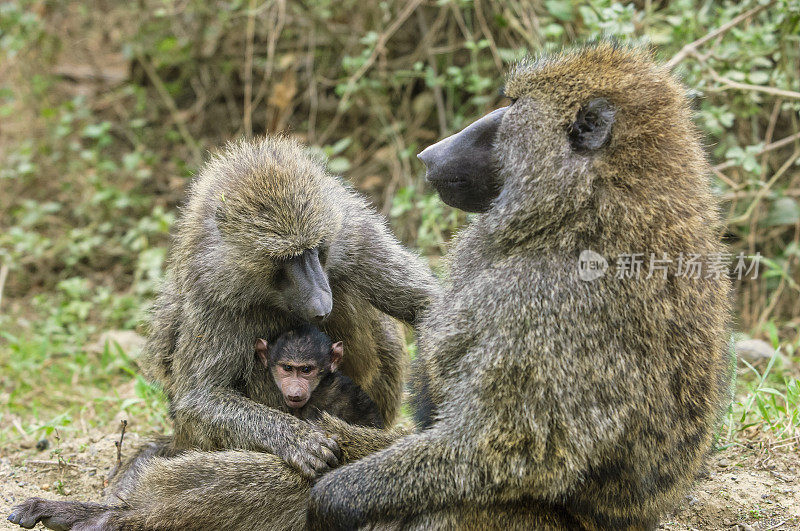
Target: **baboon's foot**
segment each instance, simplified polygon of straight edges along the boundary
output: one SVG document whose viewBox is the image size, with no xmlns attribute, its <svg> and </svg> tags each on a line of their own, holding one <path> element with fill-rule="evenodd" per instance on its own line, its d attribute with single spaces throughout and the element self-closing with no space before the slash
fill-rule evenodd
<svg viewBox="0 0 800 531">
<path fill-rule="evenodd" d="M 57 531 L 87 531 L 104 529 L 101 515 L 110 508 L 101 504 L 69 501 L 58 501 L 39 498 L 31 498 L 12 508 L 12 514 L 8 516 L 8 521 L 27 529 L 32 529 L 39 521 L 48 528 Z"/>
</svg>

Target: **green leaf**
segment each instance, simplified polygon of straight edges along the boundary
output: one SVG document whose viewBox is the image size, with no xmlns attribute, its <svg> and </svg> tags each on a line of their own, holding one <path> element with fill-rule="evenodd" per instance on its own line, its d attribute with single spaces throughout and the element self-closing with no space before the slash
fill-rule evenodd
<svg viewBox="0 0 800 531">
<path fill-rule="evenodd" d="M 555 0 L 548 0 L 544 2 L 545 7 L 549 13 L 559 20 L 568 22 L 573 20 L 574 16 L 573 9 L 573 4 L 571 1 Z"/>
<path fill-rule="evenodd" d="M 763 85 L 768 83 L 770 75 L 767 72 L 759 71 L 753 71 L 748 76 L 750 83 L 758 85 Z"/>
<path fill-rule="evenodd" d="M 138 398 L 129 398 L 123 401 L 119 408 L 122 410 L 126 410 L 132 405 L 136 404 L 141 403 L 141 399 L 137 397 Z"/>
<path fill-rule="evenodd" d="M 338 174 L 346 172 L 350 169 L 350 164 L 349 160 L 343 157 L 337 157 L 328 161 L 328 170 L 333 173 Z"/>
<path fill-rule="evenodd" d="M 766 226 L 789 225 L 793 225 L 800 220 L 800 206 L 795 199 L 788 197 L 782 197 L 774 202 L 764 223 Z"/>
<path fill-rule="evenodd" d="M 329 156 L 333 156 L 341 154 L 345 150 L 352 144 L 352 137 L 344 137 L 335 143 L 326 150 Z"/>
</svg>

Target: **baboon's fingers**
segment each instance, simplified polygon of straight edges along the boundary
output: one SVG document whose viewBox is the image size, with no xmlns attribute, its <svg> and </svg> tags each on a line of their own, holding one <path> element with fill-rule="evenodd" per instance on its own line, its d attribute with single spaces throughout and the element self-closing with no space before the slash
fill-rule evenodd
<svg viewBox="0 0 800 531">
<path fill-rule="evenodd" d="M 322 452 L 324 461 L 328 464 L 329 467 L 334 468 L 339 465 L 339 460 L 332 450 L 326 447 L 322 447 Z"/>
<path fill-rule="evenodd" d="M 15 512 L 8 516 L 8 521 L 12 523 L 28 529 L 33 528 L 36 523 L 35 521 L 29 521 L 29 516 L 23 513 Z"/>
<path fill-rule="evenodd" d="M 322 444 L 323 448 L 333 453 L 337 457 L 341 456 L 341 451 L 337 440 L 331 437 L 324 437 Z"/>
<path fill-rule="evenodd" d="M 41 512 L 39 509 L 41 498 L 31 498 L 13 508 L 12 513 L 7 518 L 9 522 L 19 525 L 24 528 L 29 529 L 33 528 L 41 518 Z"/>
<path fill-rule="evenodd" d="M 298 471 L 304 478 L 309 479 L 314 479 L 317 475 L 314 469 L 309 465 L 305 459 L 294 457 L 290 457 L 285 460 L 290 466 Z"/>
<path fill-rule="evenodd" d="M 324 461 L 316 457 L 312 457 L 311 463 L 315 471 L 315 476 L 318 476 L 330 470 L 329 465 Z"/>
<path fill-rule="evenodd" d="M 331 453 L 337 457 L 341 455 L 340 449 L 337 442 L 333 438 L 328 437 L 321 433 L 315 433 L 307 442 L 306 447 L 307 451 L 312 454 L 321 459 L 328 460 L 328 453 Z"/>
</svg>

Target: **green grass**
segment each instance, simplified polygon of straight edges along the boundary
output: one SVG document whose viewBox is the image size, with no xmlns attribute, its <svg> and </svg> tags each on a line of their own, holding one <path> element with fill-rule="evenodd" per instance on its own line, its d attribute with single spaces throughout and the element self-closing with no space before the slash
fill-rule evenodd
<svg viewBox="0 0 800 531">
<path fill-rule="evenodd" d="M 118 417 L 128 418 L 138 431 L 158 430 L 162 431 L 168 428 L 165 400 L 162 393 L 141 376 L 134 360 L 115 342 L 96 349 L 87 342 L 94 326 L 77 327 L 58 322 L 51 316 L 40 320 L 30 321 L 27 327 L 19 325 L 8 327 L 8 316 L 0 322 L 3 330 L 0 334 L 0 364 L 5 369 L 0 380 L 4 405 L 0 412 L 0 446 L 22 439 L 40 438 L 58 429 L 62 431 L 85 431 L 94 427 L 107 428 Z M 11 327 L 15 333 L 6 330 Z"/>
<path fill-rule="evenodd" d="M 746 375 L 738 379 L 739 392 L 730 409 L 727 420 L 728 432 L 728 440 L 734 442 L 739 434 L 746 433 L 751 436 L 766 435 L 778 440 L 796 439 L 800 433 L 800 381 L 783 366 L 781 349 L 776 349 L 775 353 L 769 360 L 762 372 L 746 361 L 740 361 L 747 369 Z"/>
</svg>

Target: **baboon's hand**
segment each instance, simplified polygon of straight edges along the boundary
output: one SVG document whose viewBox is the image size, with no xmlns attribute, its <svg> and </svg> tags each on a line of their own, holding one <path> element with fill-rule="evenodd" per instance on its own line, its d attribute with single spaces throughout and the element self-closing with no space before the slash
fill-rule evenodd
<svg viewBox="0 0 800 531">
<path fill-rule="evenodd" d="M 339 465 L 340 449 L 335 439 L 326 435 L 320 430 L 303 421 L 299 421 L 294 425 L 296 437 L 292 438 L 284 436 L 273 452 L 302 474 L 305 478 L 312 479 Z"/>
</svg>

